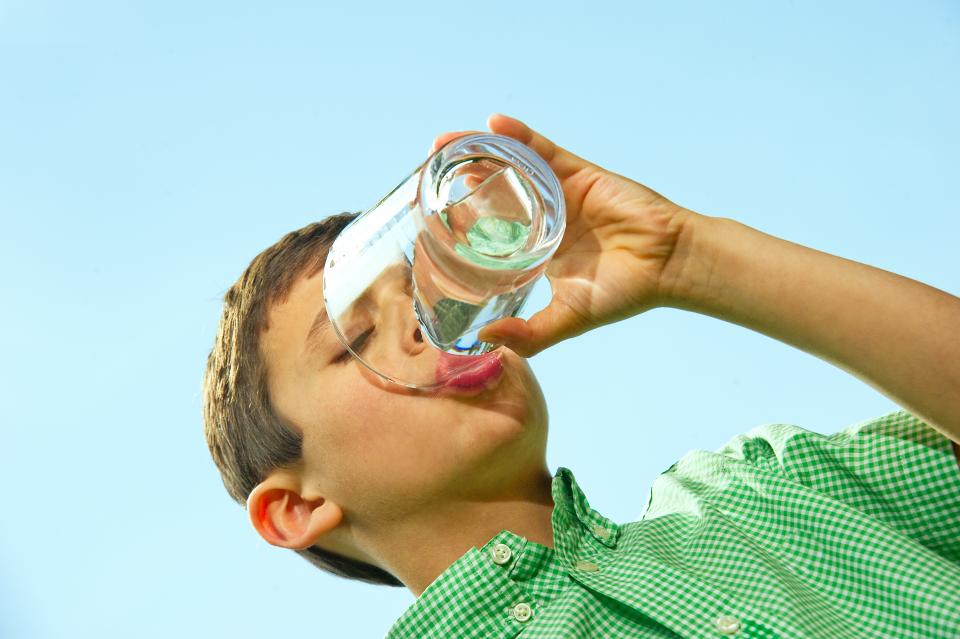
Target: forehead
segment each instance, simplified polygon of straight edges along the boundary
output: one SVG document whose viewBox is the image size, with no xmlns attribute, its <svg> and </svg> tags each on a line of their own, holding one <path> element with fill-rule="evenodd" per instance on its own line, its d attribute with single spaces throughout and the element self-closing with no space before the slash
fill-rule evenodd
<svg viewBox="0 0 960 639">
<path fill-rule="evenodd" d="M 308 354 L 304 348 L 306 337 L 310 330 L 317 312 L 323 309 L 322 270 L 308 277 L 300 277 L 294 283 L 285 299 L 272 305 L 267 312 L 267 328 L 260 334 L 260 349 L 269 371 L 277 369 L 280 362 L 293 364 Z M 322 340 L 329 336 L 329 324 L 319 327 L 318 339 Z"/>
</svg>

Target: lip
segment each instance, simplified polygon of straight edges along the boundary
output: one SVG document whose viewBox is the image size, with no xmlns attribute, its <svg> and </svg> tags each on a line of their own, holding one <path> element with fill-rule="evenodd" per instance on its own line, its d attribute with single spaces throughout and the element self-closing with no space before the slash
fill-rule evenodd
<svg viewBox="0 0 960 639">
<path fill-rule="evenodd" d="M 440 352 L 436 367 L 436 379 L 442 388 L 463 391 L 488 387 L 500 376 L 503 370 L 502 358 L 499 350 L 479 356 L 470 356 L 452 355 L 444 352 Z"/>
</svg>

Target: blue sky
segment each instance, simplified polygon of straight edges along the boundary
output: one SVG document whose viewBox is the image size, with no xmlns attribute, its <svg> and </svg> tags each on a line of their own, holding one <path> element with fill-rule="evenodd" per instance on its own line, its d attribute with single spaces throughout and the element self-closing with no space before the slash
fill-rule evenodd
<svg viewBox="0 0 960 639">
<path fill-rule="evenodd" d="M 577 154 L 638 181 L 701 213 L 734 218 L 767 233 L 904 275 L 956 294 L 960 291 L 957 194 L 960 139 L 960 6 L 955 2 L 704 2 L 478 3 L 436 5 L 292 2 L 266 9 L 247 3 L 0 1 L 0 257 L 5 305 L 0 320 L 4 509 L 0 538 L 0 637 L 144 637 L 381 636 L 412 600 L 408 591 L 350 583 L 321 573 L 295 555 L 264 544 L 223 489 L 202 437 L 199 385 L 225 291 L 255 254 L 286 232 L 334 212 L 369 208 L 423 160 L 435 134 L 480 127 L 495 110 L 518 117 Z M 531 360 L 551 409 L 548 463 L 572 468 L 595 508 L 621 522 L 640 516 L 654 478 L 690 449 L 711 449 L 760 424 L 786 421 L 824 434 L 897 408 L 890 399 L 830 364 L 737 325 L 673 309 L 657 309 L 551 348 Z"/>
</svg>

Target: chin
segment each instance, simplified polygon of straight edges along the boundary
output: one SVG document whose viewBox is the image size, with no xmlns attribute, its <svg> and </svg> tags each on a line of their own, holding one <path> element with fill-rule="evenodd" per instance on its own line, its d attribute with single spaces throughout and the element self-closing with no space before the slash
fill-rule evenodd
<svg viewBox="0 0 960 639">
<path fill-rule="evenodd" d="M 504 374 L 497 387 L 474 398 L 467 404 L 460 407 L 463 419 L 459 421 L 462 428 L 461 436 L 462 454 L 481 463 L 490 463 L 491 458 L 506 456 L 514 460 L 518 450 L 534 448 L 545 448 L 547 417 L 546 408 L 540 388 L 525 362 L 521 361 L 521 365 L 525 370 L 519 370 L 513 366 L 505 366 Z"/>
<path fill-rule="evenodd" d="M 471 406 L 486 413 L 487 419 L 495 421 L 509 420 L 521 428 L 525 425 L 531 425 L 545 420 L 546 408 L 541 388 L 527 361 L 508 349 L 503 348 L 502 372 L 494 382 L 486 387 L 466 394 L 462 399 Z M 491 413 L 498 414 L 499 418 Z"/>
<path fill-rule="evenodd" d="M 432 398 L 443 402 L 444 420 L 454 432 L 450 433 L 455 450 L 452 454 L 458 468 L 491 462 L 488 457 L 502 455 L 503 451 L 528 446 L 534 441 L 545 439 L 546 409 L 541 389 L 527 361 L 505 347 L 501 360 L 502 368 L 499 374 L 481 387 L 461 389 L 457 388 L 443 389 L 441 398 Z"/>
<path fill-rule="evenodd" d="M 456 451 L 449 459 L 454 462 L 449 468 L 452 491 L 470 499 L 501 498 L 515 489 L 519 477 L 527 477 L 531 469 L 546 467 L 546 423 L 517 419 L 508 414 L 494 410 L 471 415 L 471 419 L 461 422 L 461 429 L 457 436 Z"/>
</svg>

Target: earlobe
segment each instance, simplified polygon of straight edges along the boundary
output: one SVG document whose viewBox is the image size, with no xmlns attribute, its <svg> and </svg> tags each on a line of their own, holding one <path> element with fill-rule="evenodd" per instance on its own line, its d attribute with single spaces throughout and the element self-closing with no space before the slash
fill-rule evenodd
<svg viewBox="0 0 960 639">
<path fill-rule="evenodd" d="M 270 544 L 291 549 L 304 549 L 314 545 L 319 538 L 336 528 L 342 520 L 342 511 L 338 505 L 321 497 L 306 499 L 299 493 L 299 486 L 292 481 L 272 476 L 262 482 L 252 491 L 247 500 L 248 514 L 252 524 L 259 534 Z"/>
</svg>

